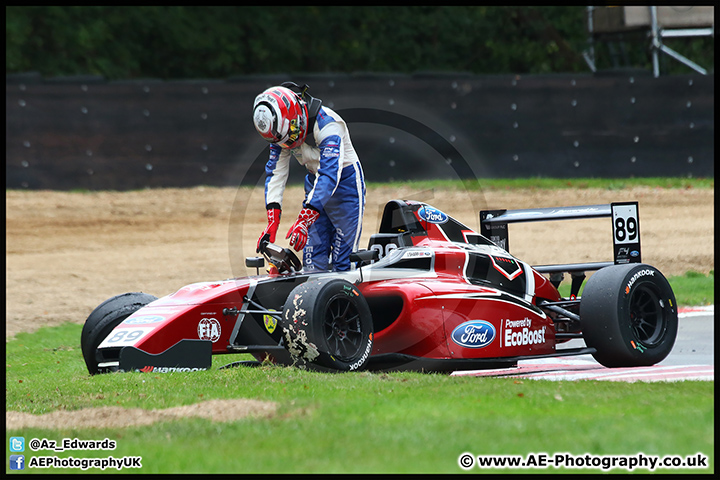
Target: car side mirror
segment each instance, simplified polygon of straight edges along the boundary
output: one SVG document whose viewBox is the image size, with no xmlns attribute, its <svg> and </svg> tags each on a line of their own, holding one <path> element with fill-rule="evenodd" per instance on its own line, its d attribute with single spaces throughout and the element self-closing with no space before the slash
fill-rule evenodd
<svg viewBox="0 0 720 480">
<path fill-rule="evenodd" d="M 245 263 L 247 268 L 256 268 L 256 271 L 259 276 L 259 269 L 265 266 L 265 259 L 262 257 L 246 257 Z"/>
</svg>

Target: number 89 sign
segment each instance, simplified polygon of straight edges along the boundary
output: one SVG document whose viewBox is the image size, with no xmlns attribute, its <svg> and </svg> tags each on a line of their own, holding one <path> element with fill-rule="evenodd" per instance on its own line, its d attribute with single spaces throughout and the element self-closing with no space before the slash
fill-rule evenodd
<svg viewBox="0 0 720 480">
<path fill-rule="evenodd" d="M 638 206 L 638 202 L 629 202 L 625 203 L 611 203 L 613 239 L 615 254 L 615 263 L 633 263 L 640 262 L 640 235 Z"/>
</svg>

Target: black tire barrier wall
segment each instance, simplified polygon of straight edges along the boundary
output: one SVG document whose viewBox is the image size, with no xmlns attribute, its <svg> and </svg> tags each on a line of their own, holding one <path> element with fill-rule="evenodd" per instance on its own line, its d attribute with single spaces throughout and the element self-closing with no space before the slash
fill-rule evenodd
<svg viewBox="0 0 720 480">
<path fill-rule="evenodd" d="M 251 125 L 251 110 L 254 97 L 266 87 L 289 80 L 310 85 L 312 94 L 347 118 L 353 142 L 361 158 L 367 180 L 378 182 L 436 178 L 589 177 L 714 177 L 713 161 L 714 115 L 714 75 L 680 75 L 655 78 L 642 70 L 611 75 L 480 76 L 465 74 L 351 74 L 248 76 L 219 80 L 160 81 L 152 79 L 112 82 L 96 77 L 43 78 L 33 73 L 6 76 L 6 189 L 102 189 L 123 190 L 150 187 L 235 186 L 247 178 L 262 178 L 267 146 Z M 302 181 L 303 168 L 291 168 L 293 182 Z"/>
</svg>

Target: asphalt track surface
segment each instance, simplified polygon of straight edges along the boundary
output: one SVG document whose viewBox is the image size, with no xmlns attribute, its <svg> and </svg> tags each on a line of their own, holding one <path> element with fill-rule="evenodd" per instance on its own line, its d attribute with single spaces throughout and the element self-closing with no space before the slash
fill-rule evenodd
<svg viewBox="0 0 720 480">
<path fill-rule="evenodd" d="M 714 381 L 714 306 L 709 307 L 682 309 L 679 316 L 679 327 L 676 342 L 669 356 L 657 365 L 646 367 L 620 368 L 606 368 L 595 361 L 591 355 L 572 356 L 520 361 L 517 367 L 508 369 L 484 370 L 456 372 L 452 375 L 464 375 L 554 380 L 597 380 L 635 382 L 698 380 Z M 573 348 L 585 346 L 583 340 L 571 340 L 564 348 Z"/>
</svg>

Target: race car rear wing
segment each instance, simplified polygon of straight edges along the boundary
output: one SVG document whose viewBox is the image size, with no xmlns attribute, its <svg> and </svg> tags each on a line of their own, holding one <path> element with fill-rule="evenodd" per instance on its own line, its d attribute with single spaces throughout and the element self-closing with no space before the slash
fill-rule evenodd
<svg viewBox="0 0 720 480">
<path fill-rule="evenodd" d="M 484 210 L 480 212 L 480 233 L 498 246 L 509 252 L 509 224 L 513 223 L 595 218 L 600 217 L 611 217 L 612 221 L 613 241 L 613 260 L 605 262 L 575 263 L 533 266 L 540 273 L 579 272 L 595 270 L 615 264 L 641 263 L 641 255 L 638 202 L 615 202 L 610 204 L 511 210 Z"/>
</svg>

